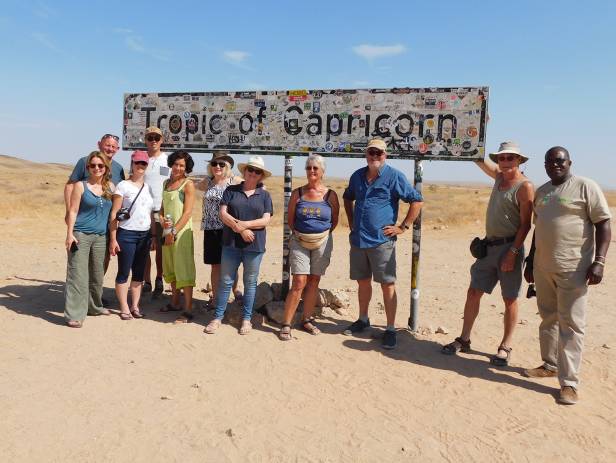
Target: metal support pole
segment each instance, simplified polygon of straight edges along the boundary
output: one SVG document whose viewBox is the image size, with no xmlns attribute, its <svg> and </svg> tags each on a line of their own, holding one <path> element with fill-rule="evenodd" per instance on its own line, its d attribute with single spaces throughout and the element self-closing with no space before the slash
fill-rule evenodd
<svg viewBox="0 0 616 463">
<path fill-rule="evenodd" d="M 420 290 L 419 289 L 419 263 L 421 244 L 421 222 L 422 216 L 421 211 L 413 225 L 412 252 L 411 297 L 410 316 L 408 322 L 408 326 L 412 332 L 417 331 L 418 325 L 419 303 Z M 423 176 L 422 160 L 415 160 L 414 173 L 414 188 L 421 194 L 422 190 Z"/>
<path fill-rule="evenodd" d="M 283 216 L 284 220 L 283 237 L 282 279 L 282 300 L 285 299 L 290 287 L 290 273 L 289 250 L 289 240 L 291 235 L 291 231 L 288 222 L 288 206 L 292 191 L 292 167 L 293 159 L 291 155 L 285 155 L 284 182 L 284 209 Z"/>
</svg>

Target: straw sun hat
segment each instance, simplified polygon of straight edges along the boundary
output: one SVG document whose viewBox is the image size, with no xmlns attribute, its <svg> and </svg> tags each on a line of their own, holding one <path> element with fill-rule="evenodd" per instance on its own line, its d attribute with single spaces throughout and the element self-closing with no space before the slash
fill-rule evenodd
<svg viewBox="0 0 616 463">
<path fill-rule="evenodd" d="M 244 177 L 244 171 L 246 167 L 250 166 L 259 169 L 263 171 L 263 178 L 266 178 L 272 175 L 271 172 L 266 169 L 264 164 L 263 157 L 256 155 L 249 158 L 247 163 L 238 163 L 238 169 Z"/>
</svg>

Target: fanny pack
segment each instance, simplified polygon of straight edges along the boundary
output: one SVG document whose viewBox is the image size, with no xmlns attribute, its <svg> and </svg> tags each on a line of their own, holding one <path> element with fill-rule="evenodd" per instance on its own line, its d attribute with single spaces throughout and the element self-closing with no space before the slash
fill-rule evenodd
<svg viewBox="0 0 616 463">
<path fill-rule="evenodd" d="M 505 244 L 510 243 L 515 241 L 515 236 L 511 236 L 513 237 L 500 238 L 492 240 L 488 240 L 487 238 L 483 238 L 475 237 L 471 242 L 470 247 L 470 251 L 473 257 L 480 259 L 484 258 L 487 254 L 487 250 L 488 246 L 496 246 Z"/>
<path fill-rule="evenodd" d="M 329 236 L 330 231 L 328 229 L 323 232 L 319 233 L 312 233 L 308 234 L 294 231 L 294 235 L 301 246 L 309 250 L 313 250 L 317 249 L 322 246 L 323 243 L 325 243 Z"/>
</svg>

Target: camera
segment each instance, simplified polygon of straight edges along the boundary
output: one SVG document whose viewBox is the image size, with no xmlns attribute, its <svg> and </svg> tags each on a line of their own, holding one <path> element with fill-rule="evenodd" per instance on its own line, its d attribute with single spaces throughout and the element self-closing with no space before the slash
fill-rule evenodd
<svg viewBox="0 0 616 463">
<path fill-rule="evenodd" d="M 536 296 L 536 292 L 535 285 L 534 283 L 530 283 L 527 290 L 526 297 L 527 298 L 537 297 Z"/>
<path fill-rule="evenodd" d="M 116 216 L 116 220 L 120 221 L 124 221 L 129 219 L 130 217 L 130 212 L 128 208 L 122 208 L 117 211 Z"/>
</svg>

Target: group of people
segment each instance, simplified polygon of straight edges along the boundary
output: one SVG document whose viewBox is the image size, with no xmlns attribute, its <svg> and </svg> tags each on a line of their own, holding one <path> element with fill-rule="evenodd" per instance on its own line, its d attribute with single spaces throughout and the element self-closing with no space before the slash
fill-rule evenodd
<svg viewBox="0 0 616 463">
<path fill-rule="evenodd" d="M 523 277 L 535 286 L 541 321 L 539 332 L 543 365 L 525 371 L 528 377 L 558 377 L 561 385 L 560 403 L 576 403 L 584 332 L 587 286 L 600 283 L 611 236 L 609 207 L 601 189 L 591 180 L 570 174 L 571 160 L 565 147 L 553 147 L 545 154 L 545 167 L 550 181 L 536 190 L 519 168 L 528 158 L 515 142 L 503 142 L 498 151 L 476 164 L 495 181 L 486 213 L 485 238 L 475 240 L 471 279 L 464 308 L 464 321 L 460 336 L 442 348 L 442 353 L 451 355 L 471 350 L 470 334 L 479 311 L 481 297 L 500 284 L 505 307 L 503 338 L 490 362 L 497 366 L 508 366 Z M 146 150 L 132 153 L 130 178 L 125 179 L 122 167 L 111 158 L 119 149 L 117 136 L 107 134 L 100 140 L 98 150 L 78 162 L 65 188 L 68 257 L 65 314 L 68 326 L 81 327 L 86 315 L 110 315 L 102 300 L 102 281 L 110 256 L 118 256 L 116 292 L 123 321 L 142 317 L 139 306 L 141 292 L 154 290 L 153 297 L 162 294 L 162 277 L 172 288 L 171 302 L 160 310 L 180 312 L 177 324 L 193 320 L 192 298 L 195 276 L 192 212 L 197 188 L 189 177 L 195 162 L 187 151 L 176 151 L 168 156 L 160 151 L 164 136 L 158 127 L 147 127 L 145 134 Z M 266 229 L 273 214 L 272 200 L 263 182 L 270 174 L 259 155 L 237 165 L 242 177 L 233 176 L 234 158 L 218 151 L 208 162 L 203 198 L 204 264 L 211 265 L 212 307 L 215 315 L 203 331 L 212 335 L 220 328 L 232 290 L 242 305 L 241 335 L 249 334 L 261 260 L 266 250 Z M 365 154 L 366 165 L 353 173 L 342 199 L 350 230 L 350 279 L 357 281 L 359 317 L 342 332 L 354 336 L 370 327 L 369 312 L 373 281 L 380 284 L 387 321 L 381 342 L 384 349 L 396 348 L 396 237 L 410 229 L 421 210 L 424 201 L 402 172 L 387 164 L 387 144 L 379 138 L 368 141 Z M 304 302 L 299 328 L 315 336 L 320 333 L 313 316 L 321 277 L 325 274 L 331 258 L 340 205 L 337 194 L 323 183 L 326 167 L 324 157 L 310 153 L 305 164 L 307 183 L 292 192 L 288 207 L 288 224 L 292 232 L 288 248 L 293 283 L 286 298 L 280 340 L 292 340 L 292 323 L 300 300 Z M 524 260 L 524 242 L 534 220 L 535 228 L 531 249 Z M 152 289 L 149 258 L 151 249 L 156 251 L 156 280 Z M 410 203 L 402 220 L 398 223 L 399 201 Z M 243 295 L 237 290 L 238 268 L 243 266 Z"/>
</svg>

